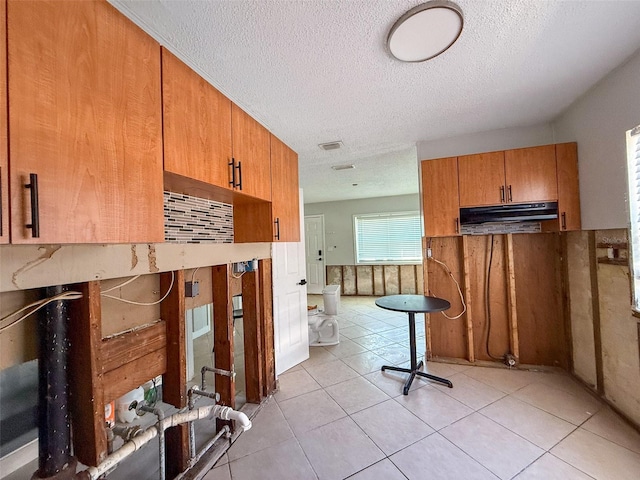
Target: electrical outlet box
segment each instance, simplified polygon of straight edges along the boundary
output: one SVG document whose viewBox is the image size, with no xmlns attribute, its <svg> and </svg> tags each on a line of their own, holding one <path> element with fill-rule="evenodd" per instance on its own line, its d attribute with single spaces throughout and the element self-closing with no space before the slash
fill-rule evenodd
<svg viewBox="0 0 640 480">
<path fill-rule="evenodd" d="M 199 295 L 199 284 L 198 280 L 193 282 L 186 282 L 185 285 L 185 297 L 192 298 L 190 297 L 195 297 Z"/>
</svg>

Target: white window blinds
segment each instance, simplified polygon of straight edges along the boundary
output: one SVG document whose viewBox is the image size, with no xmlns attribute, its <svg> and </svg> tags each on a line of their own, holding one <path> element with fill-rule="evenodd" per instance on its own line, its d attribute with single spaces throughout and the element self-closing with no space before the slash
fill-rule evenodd
<svg viewBox="0 0 640 480">
<path fill-rule="evenodd" d="M 356 257 L 356 263 L 361 264 L 421 263 L 421 229 L 420 216 L 418 212 L 404 212 L 402 213 L 390 213 L 366 215 L 354 215 L 354 222 Z"/>
<path fill-rule="evenodd" d="M 628 169 L 629 197 L 630 229 L 630 240 L 632 264 L 634 309 L 640 311 L 640 125 L 627 132 Z"/>
</svg>

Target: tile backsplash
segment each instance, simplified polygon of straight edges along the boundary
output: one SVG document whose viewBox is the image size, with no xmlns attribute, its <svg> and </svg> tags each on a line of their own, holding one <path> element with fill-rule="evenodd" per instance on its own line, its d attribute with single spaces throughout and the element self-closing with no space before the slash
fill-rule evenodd
<svg viewBox="0 0 640 480">
<path fill-rule="evenodd" d="M 164 191 L 164 219 L 165 241 L 169 243 L 233 243 L 233 206 L 228 204 L 181 194 Z"/>
<path fill-rule="evenodd" d="M 519 233 L 537 233 L 541 232 L 541 224 L 538 222 L 514 222 L 510 223 L 507 222 L 503 223 L 490 223 L 475 225 L 463 225 L 461 228 L 461 234 L 466 235 L 479 235 L 496 234 Z"/>
</svg>

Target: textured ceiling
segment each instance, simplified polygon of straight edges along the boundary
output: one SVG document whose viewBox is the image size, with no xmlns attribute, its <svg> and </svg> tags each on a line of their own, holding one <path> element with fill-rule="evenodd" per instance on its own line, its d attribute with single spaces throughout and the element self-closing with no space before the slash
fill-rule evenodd
<svg viewBox="0 0 640 480">
<path fill-rule="evenodd" d="M 400 15 L 421 1 L 401 0 L 110 0 L 114 5 L 300 154 L 300 181 L 307 203 L 333 200 L 414 193 L 418 191 L 416 142 L 510 127 L 535 125 L 552 120 L 588 89 L 640 47 L 640 1 L 457 0 L 466 20 L 459 42 L 442 55 L 426 63 L 406 64 L 393 59 L 385 50 L 387 32 Z M 318 148 L 317 143 L 343 140 L 344 149 L 326 152 Z M 335 173 L 330 165 L 353 163 L 357 168 Z"/>
</svg>

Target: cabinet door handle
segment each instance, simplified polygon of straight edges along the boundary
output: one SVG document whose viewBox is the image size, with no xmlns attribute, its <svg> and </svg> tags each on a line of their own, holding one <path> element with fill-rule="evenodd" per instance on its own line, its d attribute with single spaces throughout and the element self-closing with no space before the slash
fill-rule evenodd
<svg viewBox="0 0 640 480">
<path fill-rule="evenodd" d="M 279 218 L 276 218 L 274 222 L 276 227 L 276 230 L 275 239 L 280 240 L 280 222 Z"/>
<path fill-rule="evenodd" d="M 500 185 L 500 202 L 503 203 L 505 202 L 505 188 L 503 184 L 501 187 Z"/>
<path fill-rule="evenodd" d="M 567 229 L 566 220 L 566 212 L 562 212 L 561 215 L 561 224 L 562 230 L 566 230 Z"/>
<path fill-rule="evenodd" d="M 510 185 L 508 185 L 508 202 L 512 202 L 512 186 Z"/>
<path fill-rule="evenodd" d="M 32 238 L 39 238 L 39 212 L 38 189 L 38 176 L 34 173 L 30 173 L 30 183 L 25 184 L 25 188 L 30 189 L 31 209 L 31 223 L 24 225 L 28 228 L 32 230 Z"/>
<path fill-rule="evenodd" d="M 238 183 L 237 188 L 238 186 L 239 190 L 242 190 L 242 174 L 241 161 L 238 161 L 238 164 L 236 168 L 238 169 Z"/>
<path fill-rule="evenodd" d="M 227 164 L 231 167 L 232 179 L 229 183 L 229 185 L 233 188 L 237 187 L 236 186 L 236 171 L 235 160 L 233 157 L 231 161 Z"/>
<path fill-rule="evenodd" d="M 456 234 L 460 233 L 459 224 L 459 219 L 457 216 L 455 219 L 455 232 Z"/>
</svg>

